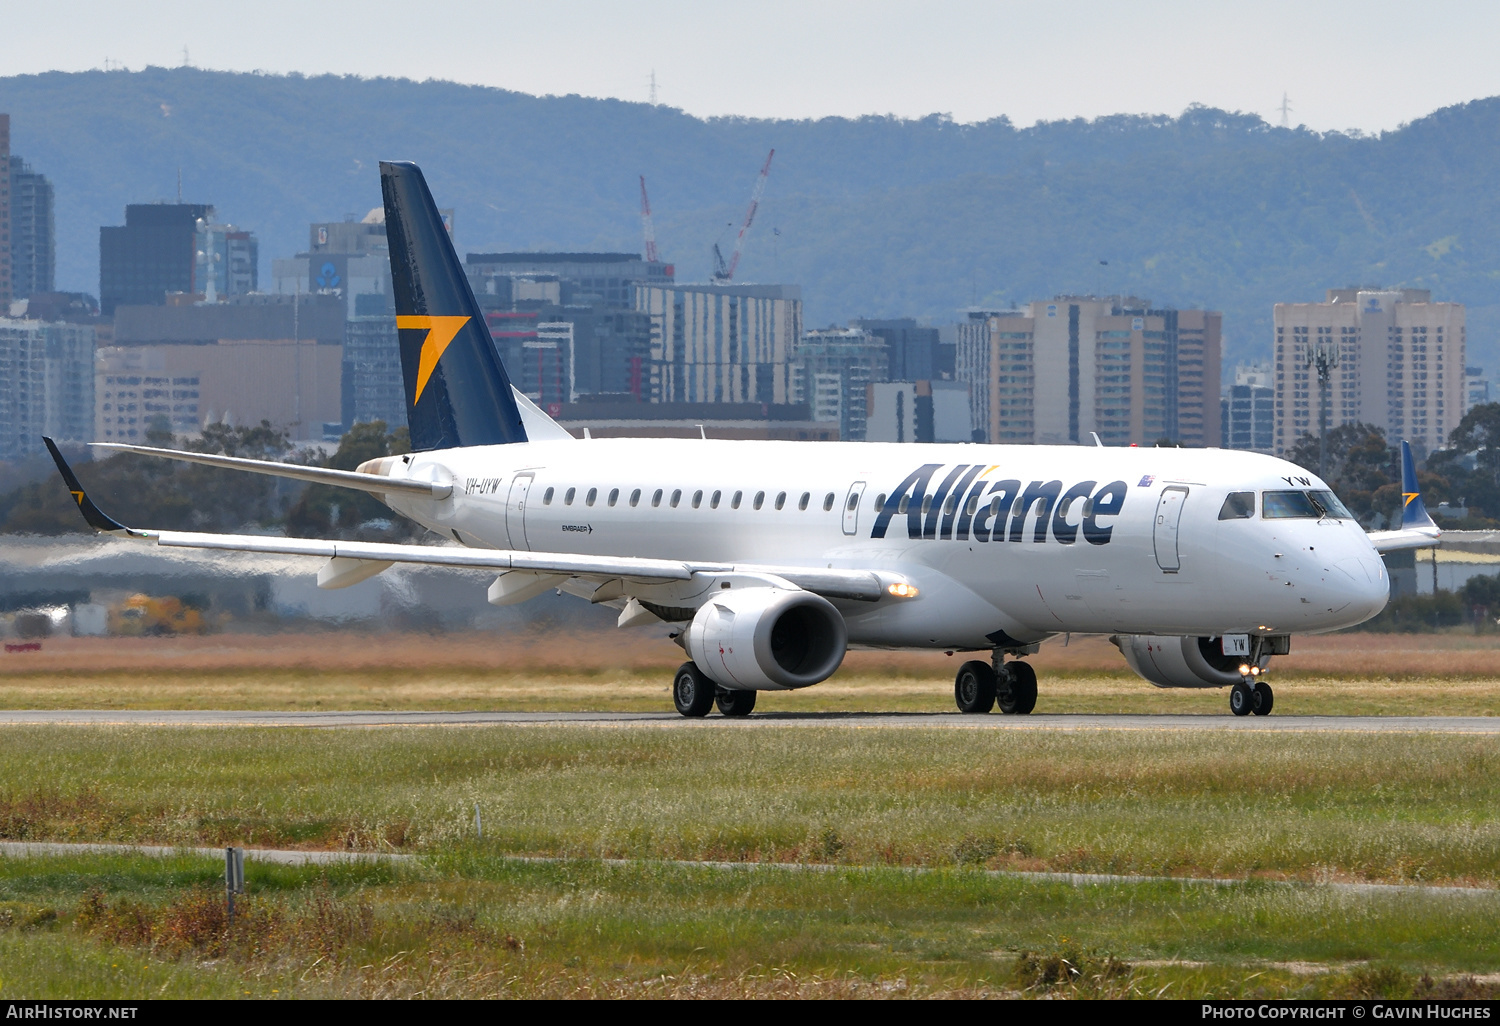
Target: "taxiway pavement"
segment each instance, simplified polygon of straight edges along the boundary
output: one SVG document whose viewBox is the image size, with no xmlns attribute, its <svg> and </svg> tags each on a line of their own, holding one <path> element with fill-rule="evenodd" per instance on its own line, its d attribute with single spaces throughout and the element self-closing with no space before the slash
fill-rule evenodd
<svg viewBox="0 0 1500 1026">
<path fill-rule="evenodd" d="M 49 724 L 78 725 L 346 728 L 412 726 L 461 727 L 503 725 L 610 727 L 641 726 L 682 729 L 737 729 L 819 727 L 1033 730 L 1263 731 L 1284 732 L 1439 733 L 1500 734 L 1500 717 L 1420 716 L 1277 716 L 1101 714 L 964 715 L 957 713 L 757 713 L 745 718 L 708 717 L 690 720 L 671 712 L 446 712 L 409 711 L 97 710 L 0 710 L 0 725 Z"/>
</svg>

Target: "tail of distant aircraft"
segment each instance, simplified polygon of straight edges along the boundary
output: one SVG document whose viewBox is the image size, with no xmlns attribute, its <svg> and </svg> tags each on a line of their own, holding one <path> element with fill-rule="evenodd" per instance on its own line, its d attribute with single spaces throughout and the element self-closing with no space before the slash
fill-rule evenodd
<svg viewBox="0 0 1500 1026">
<path fill-rule="evenodd" d="M 484 319 L 420 168 L 409 162 L 381 162 L 380 169 L 409 427 L 413 449 L 420 451 L 466 446 L 527 442 L 528 438 L 509 379 L 494 346 Z"/>
<path fill-rule="evenodd" d="M 1403 439 L 1401 443 L 1402 469 L 1402 490 L 1403 506 L 1401 529 L 1435 528 L 1435 524 L 1426 510 L 1421 496 L 1412 453 L 1409 443 Z"/>
</svg>

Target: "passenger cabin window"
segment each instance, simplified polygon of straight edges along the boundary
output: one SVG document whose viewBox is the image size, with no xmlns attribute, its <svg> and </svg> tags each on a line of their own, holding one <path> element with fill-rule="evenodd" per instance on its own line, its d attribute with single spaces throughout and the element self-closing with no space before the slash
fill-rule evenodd
<svg viewBox="0 0 1500 1026">
<path fill-rule="evenodd" d="M 738 509 L 741 505 L 743 494 L 741 491 L 736 491 L 733 496 L 731 503 L 731 509 Z"/>
<path fill-rule="evenodd" d="M 924 497 L 921 507 L 921 511 L 924 518 L 929 515 L 931 510 L 933 499 L 934 498 L 930 495 Z"/>
<path fill-rule="evenodd" d="M 971 517 L 977 513 L 980 499 L 978 495 L 970 495 L 966 505 L 966 514 Z"/>
<path fill-rule="evenodd" d="M 585 498 L 586 505 L 592 507 L 595 503 L 598 492 L 598 488 L 590 488 Z"/>
<path fill-rule="evenodd" d="M 671 508 L 677 508 L 680 502 L 682 495 L 681 489 L 676 489 L 672 494 L 670 501 Z"/>
<path fill-rule="evenodd" d="M 1253 517 L 1255 510 L 1255 500 L 1254 493 L 1250 491 L 1243 492 L 1232 492 L 1226 498 L 1218 516 L 1219 520 L 1245 519 Z"/>
<path fill-rule="evenodd" d="M 956 511 L 959 497 L 956 493 L 951 493 L 946 501 L 943 510 L 945 514 L 951 515 Z"/>
<path fill-rule="evenodd" d="M 1307 493 L 1294 490 L 1279 490 L 1262 492 L 1262 517 L 1266 519 L 1294 519 L 1298 518 L 1317 519 L 1322 514 Z"/>
<path fill-rule="evenodd" d="M 564 505 L 570 505 L 573 503 L 576 493 L 576 488 L 570 487 L 567 490 L 564 496 Z"/>
<path fill-rule="evenodd" d="M 613 488 L 609 494 L 608 501 L 608 505 L 613 508 L 617 503 L 619 497 L 620 491 L 618 488 Z"/>
<path fill-rule="evenodd" d="M 832 509 L 836 498 L 835 493 L 830 492 L 826 494 L 823 504 L 823 510 L 826 512 Z"/>
<path fill-rule="evenodd" d="M 702 490 L 696 490 L 692 497 L 692 508 L 696 509 L 700 508 L 703 496 Z"/>
<path fill-rule="evenodd" d="M 760 491 L 756 493 L 753 502 L 753 510 L 760 510 L 763 505 L 765 497 L 765 491 Z"/>
<path fill-rule="evenodd" d="M 652 507 L 659 507 L 663 496 L 663 489 L 656 489 L 652 498 Z"/>
<path fill-rule="evenodd" d="M 555 489 L 550 486 L 545 491 L 543 497 L 543 505 L 550 505 L 554 496 Z"/>
<path fill-rule="evenodd" d="M 859 494 L 851 492 L 846 503 L 846 510 L 851 512 L 857 509 L 859 500 Z"/>
<path fill-rule="evenodd" d="M 640 500 L 642 493 L 641 489 L 638 488 L 633 490 L 629 499 L 629 505 L 632 507 L 636 507 Z"/>
<path fill-rule="evenodd" d="M 798 507 L 799 511 L 805 511 L 808 507 L 810 500 L 810 493 L 804 492 L 799 501 Z"/>
<path fill-rule="evenodd" d="M 899 499 L 897 513 L 900 514 L 904 514 L 908 513 L 910 496 L 904 495 Z"/>
<path fill-rule="evenodd" d="M 721 491 L 715 490 L 712 494 L 710 500 L 710 509 L 717 509 L 721 500 Z"/>
<path fill-rule="evenodd" d="M 884 493 L 880 493 L 876 498 L 874 502 L 874 508 L 876 511 L 883 510 L 888 496 Z M 825 506 L 825 510 L 831 509 L 832 494 L 828 497 L 829 501 Z"/>
<path fill-rule="evenodd" d="M 783 508 L 788 494 L 784 492 L 779 492 L 775 501 L 775 509 L 780 512 Z"/>
</svg>

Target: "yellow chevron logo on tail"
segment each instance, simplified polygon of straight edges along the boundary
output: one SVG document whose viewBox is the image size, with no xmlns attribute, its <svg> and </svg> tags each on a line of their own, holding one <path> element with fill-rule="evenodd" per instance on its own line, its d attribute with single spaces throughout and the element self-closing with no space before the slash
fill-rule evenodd
<svg viewBox="0 0 1500 1026">
<path fill-rule="evenodd" d="M 1411 502 L 1418 497 L 1419 493 L 1417 492 L 1411 492 L 1409 493 L 1403 492 L 1403 507 L 1410 505 Z"/>
<path fill-rule="evenodd" d="M 444 352 L 465 324 L 470 320 L 468 316 L 397 315 L 397 329 L 421 329 L 429 332 L 421 347 L 413 405 L 419 401 L 429 380 Z"/>
</svg>

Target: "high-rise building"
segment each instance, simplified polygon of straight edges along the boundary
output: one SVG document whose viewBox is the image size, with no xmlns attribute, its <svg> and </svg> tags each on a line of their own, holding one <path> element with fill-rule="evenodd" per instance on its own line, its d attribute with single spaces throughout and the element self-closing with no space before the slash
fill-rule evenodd
<svg viewBox="0 0 1500 1026">
<path fill-rule="evenodd" d="M 195 434 L 208 422 L 254 424 L 265 418 L 275 427 L 288 429 L 294 441 L 326 439 L 329 425 L 341 426 L 343 415 L 342 359 L 346 325 L 342 296 L 249 294 L 229 297 L 223 303 L 116 307 L 113 328 L 114 347 L 101 348 L 96 391 L 98 440 L 140 441 L 152 416 L 168 415 L 177 434 Z"/>
<path fill-rule="evenodd" d="M 1274 379 L 1270 363 L 1241 365 L 1236 368 L 1234 383 L 1224 389 L 1221 398 L 1221 444 L 1226 448 L 1249 450 L 1271 453 L 1274 445 L 1275 405 Z"/>
<path fill-rule="evenodd" d="M 11 280 L 11 299 L 22 299 L 54 291 L 55 273 L 54 189 L 46 176 L 36 172 L 19 156 L 11 155 L 8 159 Z"/>
<path fill-rule="evenodd" d="M 318 223 L 310 225 L 309 250 L 290 258 L 276 259 L 272 263 L 275 292 L 283 294 L 337 294 L 344 298 L 348 318 L 358 317 L 362 297 L 372 296 L 380 298 L 363 300 L 366 310 L 377 306 L 392 309 L 390 264 L 382 211 L 377 208 L 360 221 Z"/>
<path fill-rule="evenodd" d="M 851 321 L 850 327 L 867 331 L 885 343 L 888 360 L 887 381 L 912 381 L 942 378 L 944 368 L 951 377 L 953 367 L 943 367 L 940 353 L 940 331 L 936 328 L 920 327 L 914 319 L 863 319 Z"/>
<path fill-rule="evenodd" d="M 965 442 L 971 440 L 968 389 L 962 382 L 950 380 L 872 383 L 868 387 L 868 404 L 869 416 L 866 440 L 882 442 Z"/>
<path fill-rule="evenodd" d="M 192 293 L 204 296 L 205 302 L 217 302 L 230 295 L 246 294 L 258 291 L 258 243 L 254 234 L 230 224 L 212 224 L 204 222 L 198 224 L 194 237 L 195 261 Z"/>
<path fill-rule="evenodd" d="M 753 402 L 785 405 L 793 391 L 793 356 L 802 335 L 801 287 L 789 285 L 693 285 L 641 285 L 635 287 L 636 309 L 651 316 L 652 352 L 650 397 L 654 402 Z"/>
<path fill-rule="evenodd" d="M 1475 406 L 1491 402 L 1491 393 L 1490 382 L 1484 376 L 1483 367 L 1470 366 L 1465 368 L 1465 412 Z"/>
<path fill-rule="evenodd" d="M 0 390 L 0 459 L 13 459 L 41 453 L 43 434 L 60 441 L 83 442 L 93 441 L 95 331 L 92 325 L 0 317 L 0 378 L 7 386 Z"/>
<path fill-rule="evenodd" d="M 847 440 L 863 440 L 866 436 L 868 384 L 888 380 L 890 360 L 887 343 L 866 328 L 806 330 L 796 351 L 791 402 L 809 404 L 814 422 L 831 422 L 839 424 L 839 438 Z"/>
<path fill-rule="evenodd" d="M 1153 308 L 1147 300 L 1124 297 L 1063 297 L 1011 311 L 975 311 L 958 332 L 957 373 L 975 391 L 988 393 L 970 404 L 972 412 L 987 419 L 974 424 L 976 436 L 997 444 L 1087 444 L 1095 432 L 1106 445 L 1149 444 L 1164 437 L 1192 447 L 1219 445 L 1220 420 L 1205 405 L 1219 378 L 1221 315 L 1214 311 Z"/>
<path fill-rule="evenodd" d="M 1309 354 L 1321 351 L 1337 355 L 1337 365 L 1330 368 L 1327 419 L 1330 427 L 1361 421 L 1381 428 L 1392 443 L 1404 438 L 1420 449 L 1440 448 L 1461 417 L 1465 402 L 1465 310 L 1462 304 L 1431 301 L 1430 290 L 1357 288 L 1329 289 L 1324 303 L 1277 303 L 1274 309 L 1275 453 L 1285 453 L 1303 434 L 1317 434 L 1320 421 L 1320 391 L 1318 371 L 1309 361 Z"/>
<path fill-rule="evenodd" d="M 198 222 L 212 223 L 215 209 L 208 204 L 127 204 L 125 226 L 104 226 L 100 228 L 100 307 L 103 315 L 112 316 L 119 305 L 164 305 L 168 293 L 194 294 L 199 291 L 195 285 Z"/>
<path fill-rule="evenodd" d="M 602 304 L 617 308 L 631 308 L 634 304 L 634 290 L 637 285 L 667 285 L 674 281 L 674 266 L 665 262 L 644 260 L 638 254 L 599 252 L 514 252 L 510 253 L 468 253 L 465 259 L 466 270 L 474 290 L 482 304 L 486 295 L 493 295 L 507 287 L 506 278 L 553 275 L 562 285 L 560 295 L 553 301 L 563 304 Z"/>
<path fill-rule="evenodd" d="M 8 312 L 10 303 L 13 298 L 12 287 L 10 197 L 10 183 L 8 174 L 0 174 L 0 313 Z M 10 116 L 6 113 L 0 113 L 0 167 L 8 168 L 10 164 Z"/>
</svg>

